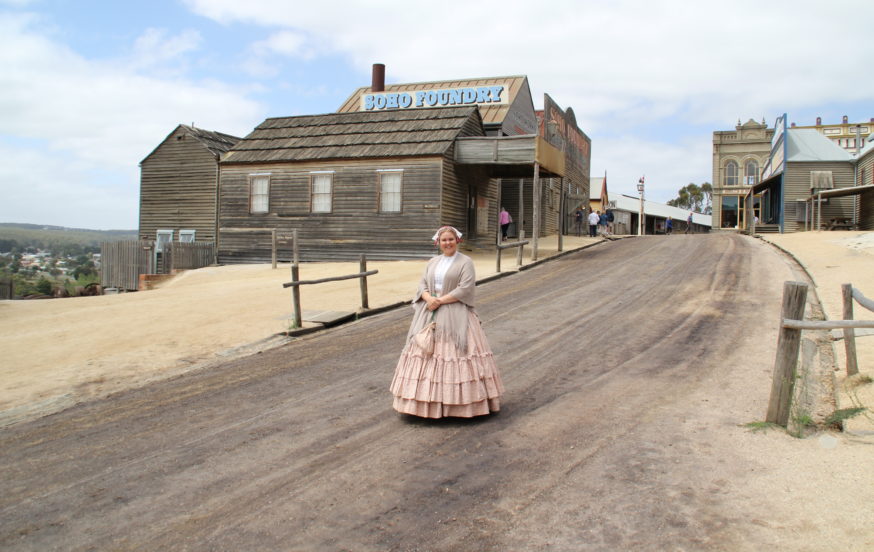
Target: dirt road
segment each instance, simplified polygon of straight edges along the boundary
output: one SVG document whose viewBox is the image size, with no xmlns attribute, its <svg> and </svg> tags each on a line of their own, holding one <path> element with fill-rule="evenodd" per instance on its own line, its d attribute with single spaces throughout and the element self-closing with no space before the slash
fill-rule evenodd
<svg viewBox="0 0 874 552">
<path fill-rule="evenodd" d="M 499 415 L 468 421 L 423 421 L 394 414 L 387 388 L 410 318 L 404 308 L 299 340 L 287 346 L 7 428 L 0 435 L 0 548 L 7 550 L 655 550 L 870 549 L 874 542 L 867 531 L 874 495 L 869 481 L 856 478 L 850 470 L 830 474 L 823 456 L 837 448 L 829 441 L 750 432 L 740 425 L 762 419 L 767 405 L 782 282 L 796 277 L 788 263 L 764 243 L 738 235 L 645 237 L 596 246 L 478 288 L 478 308 L 508 389 Z M 870 450 L 842 451 L 841 462 L 868 462 Z M 782 469 L 787 462 L 818 477 L 801 478 Z"/>
</svg>

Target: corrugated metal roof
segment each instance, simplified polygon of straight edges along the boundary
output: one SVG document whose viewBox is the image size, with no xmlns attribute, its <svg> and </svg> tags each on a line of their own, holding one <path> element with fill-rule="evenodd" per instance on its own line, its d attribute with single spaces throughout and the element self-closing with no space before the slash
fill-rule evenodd
<svg viewBox="0 0 874 552">
<path fill-rule="evenodd" d="M 508 91 L 508 102 L 500 104 L 483 104 L 479 105 L 483 124 L 488 125 L 502 123 L 514 99 L 521 88 L 527 85 L 527 76 L 506 76 L 504 77 L 495 77 L 398 84 L 386 84 L 384 92 L 408 92 L 420 90 L 446 89 L 455 88 L 491 86 L 503 84 Z M 361 99 L 362 95 L 371 93 L 371 87 L 360 87 L 337 109 L 339 113 L 357 112 L 361 110 Z"/>
<path fill-rule="evenodd" d="M 686 221 L 690 211 L 687 209 L 683 209 L 656 202 L 644 200 L 644 211 L 646 215 L 659 217 L 663 218 L 672 217 L 672 219 Z M 639 198 L 623 195 L 619 195 L 611 199 L 611 203 L 615 202 L 616 208 L 635 213 L 639 213 Z M 712 226 L 712 216 L 699 213 L 693 213 L 693 223 L 705 226 Z"/>
<path fill-rule="evenodd" d="M 443 155 L 451 146 L 469 120 L 474 117 L 481 132 L 481 120 L 476 106 L 340 113 L 267 119 L 221 158 L 223 163 L 246 163 L 299 161 L 303 160 Z"/>
<path fill-rule="evenodd" d="M 849 161 L 853 158 L 851 154 L 814 129 L 788 129 L 787 134 L 787 161 L 792 162 L 821 161 Z"/>
</svg>

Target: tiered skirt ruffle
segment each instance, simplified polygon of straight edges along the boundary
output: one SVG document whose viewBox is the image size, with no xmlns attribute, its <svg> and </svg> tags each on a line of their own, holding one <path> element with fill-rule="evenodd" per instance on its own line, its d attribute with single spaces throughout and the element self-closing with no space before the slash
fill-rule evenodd
<svg viewBox="0 0 874 552">
<path fill-rule="evenodd" d="M 424 355 L 419 348 L 412 343 L 408 343 L 400 356 L 390 388 L 394 398 L 393 407 L 399 412 L 427 418 L 456 417 L 471 417 L 489 414 L 500 410 L 500 397 L 505 390 L 485 334 L 475 313 L 470 310 L 468 329 L 468 349 L 466 353 L 459 350 L 454 342 L 440 337 L 439 331 L 432 356 Z"/>
</svg>

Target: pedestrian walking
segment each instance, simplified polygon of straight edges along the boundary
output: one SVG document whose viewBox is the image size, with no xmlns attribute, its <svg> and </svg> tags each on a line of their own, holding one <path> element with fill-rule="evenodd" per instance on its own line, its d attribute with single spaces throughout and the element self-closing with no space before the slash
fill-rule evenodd
<svg viewBox="0 0 874 552">
<path fill-rule="evenodd" d="M 606 212 L 601 214 L 599 210 L 599 230 L 602 235 L 608 235 L 608 221 Z"/>
<path fill-rule="evenodd" d="M 428 418 L 481 416 L 498 411 L 504 388 L 491 350 L 474 307 L 476 277 L 473 261 L 457 249 L 463 235 L 453 227 L 444 225 L 432 238 L 442 251 L 428 262 L 413 300 L 414 315 L 408 332 L 407 342 L 398 361 L 390 387 L 394 409 L 402 413 Z"/>
<path fill-rule="evenodd" d="M 581 236 L 582 229 L 584 216 L 584 212 L 581 207 L 578 207 L 574 214 L 575 228 L 577 237 Z"/>
<path fill-rule="evenodd" d="M 505 208 L 501 206 L 501 211 L 499 216 L 499 220 L 501 228 L 502 234 L 502 240 L 507 240 L 507 233 L 509 226 L 512 221 L 512 218 Z"/>
<path fill-rule="evenodd" d="M 685 232 L 687 234 L 692 233 L 693 216 L 693 212 L 690 212 L 687 219 L 687 224 Z"/>
<path fill-rule="evenodd" d="M 666 219 L 665 224 L 665 231 L 666 235 L 670 235 L 672 232 L 673 224 L 672 219 L 669 215 Z"/>
<path fill-rule="evenodd" d="M 589 233 L 589 237 L 597 237 L 597 227 L 599 223 L 600 219 L 600 214 L 594 210 L 588 215 Z"/>
</svg>

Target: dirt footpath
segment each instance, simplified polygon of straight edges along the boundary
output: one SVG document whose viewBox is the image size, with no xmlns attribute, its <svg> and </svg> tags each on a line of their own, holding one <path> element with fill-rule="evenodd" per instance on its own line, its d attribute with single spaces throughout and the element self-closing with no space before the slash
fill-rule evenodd
<svg viewBox="0 0 874 552">
<path fill-rule="evenodd" d="M 33 301 L 0 301 L 0 351 L 4 352 L 0 373 L 0 427 L 134 387 L 206 367 L 288 342 L 277 334 L 290 329 L 292 314 L 291 290 L 281 286 L 291 279 L 289 264 L 281 264 L 275 270 L 269 265 L 235 265 L 205 268 L 183 273 L 154 290 L 116 295 Z M 376 308 L 411 299 L 426 261 L 368 262 L 368 269 L 377 269 L 380 273 L 368 278 L 370 308 Z M 361 305 L 358 279 L 302 287 L 302 309 L 356 312 Z M 357 273 L 359 263 L 303 263 L 299 274 L 302 280 Z M 475 261 L 479 279 L 495 273 L 494 254 L 469 253 Z M 557 255 L 557 240 L 554 236 L 540 240 L 539 259 Z M 600 242 L 600 238 L 565 237 L 564 251 Z M 515 270 L 515 255 L 504 252 L 502 271 Z M 531 264 L 531 248 L 525 248 L 524 264 Z"/>
</svg>

